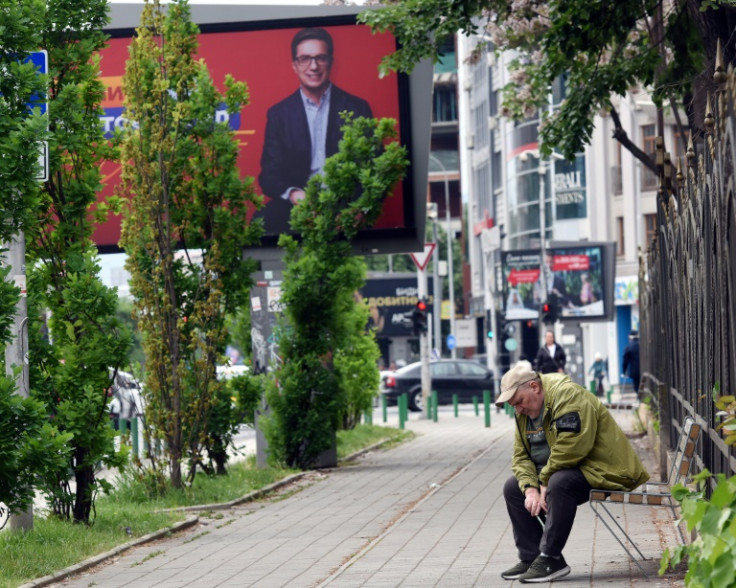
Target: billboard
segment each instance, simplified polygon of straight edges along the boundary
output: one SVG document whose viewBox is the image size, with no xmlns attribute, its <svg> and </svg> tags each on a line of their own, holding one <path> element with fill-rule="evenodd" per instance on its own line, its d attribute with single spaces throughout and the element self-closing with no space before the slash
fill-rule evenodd
<svg viewBox="0 0 736 588">
<path fill-rule="evenodd" d="M 503 276 L 503 309 L 506 320 L 538 319 L 540 303 L 543 299 L 543 281 L 547 282 L 547 292 L 556 294 L 560 302 L 560 320 L 590 321 L 595 320 L 609 320 L 613 311 L 613 277 L 608 260 L 610 248 L 606 243 L 581 243 L 548 247 L 542 264 L 539 250 L 521 250 L 501 252 Z M 542 278 L 542 267 L 546 273 Z"/>
<path fill-rule="evenodd" d="M 417 276 L 398 277 L 394 273 L 382 278 L 368 278 L 365 285 L 359 291 L 360 297 L 368 306 L 370 310 L 370 325 L 375 332 L 377 337 L 408 337 L 413 335 L 411 321 L 407 319 L 416 306 L 418 299 Z M 433 281 L 431 275 L 428 279 L 428 300 L 430 308 L 433 308 L 434 301 L 433 292 Z"/>
<path fill-rule="evenodd" d="M 371 229 L 361 232 L 354 242 L 358 253 L 417 251 L 423 248 L 429 135 L 431 112 L 431 64 L 422 64 L 412 76 L 392 74 L 379 78 L 378 66 L 382 57 L 396 50 L 396 40 L 388 33 L 374 35 L 367 26 L 356 23 L 356 7 L 253 7 L 193 6 L 191 14 L 200 27 L 198 56 L 205 61 L 216 85 L 221 87 L 227 73 L 248 84 L 251 102 L 230 118 L 223 108 L 218 118 L 228 122 L 239 143 L 238 165 L 242 176 L 254 177 L 256 191 L 264 196 L 265 207 L 259 211 L 251 210 L 249 216 L 262 216 L 266 230 L 262 243 L 265 249 L 275 248 L 279 234 L 289 232 L 288 217 L 296 199 L 291 197 L 336 149 L 341 134 L 339 112 L 343 110 L 366 116 L 397 119 L 400 141 L 408 148 L 412 163 L 405 179 L 385 201 L 382 214 Z M 118 5 L 112 12 L 109 46 L 101 53 L 101 77 L 107 89 L 100 123 L 108 134 L 125 123 L 122 84 L 129 43 L 142 7 L 134 5 L 127 10 Z M 324 30 L 333 47 L 329 60 L 322 51 L 300 57 L 310 61 L 302 63 L 293 58 L 292 40 L 305 28 Z M 319 122 L 311 121 L 310 103 L 305 103 L 297 88 L 309 86 L 320 75 L 331 83 L 328 112 L 314 114 Z M 120 217 L 112 217 L 96 228 L 95 241 L 102 250 L 115 250 L 120 236 Z M 120 176 L 120 165 L 110 161 L 103 166 L 104 198 L 111 194 Z M 315 147 L 309 133 L 327 136 L 321 147 Z"/>
</svg>

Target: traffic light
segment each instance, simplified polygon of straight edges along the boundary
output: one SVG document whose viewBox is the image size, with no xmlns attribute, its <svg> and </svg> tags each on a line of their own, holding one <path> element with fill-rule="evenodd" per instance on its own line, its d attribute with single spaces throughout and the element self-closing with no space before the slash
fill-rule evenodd
<svg viewBox="0 0 736 588">
<path fill-rule="evenodd" d="M 414 335 L 419 335 L 427 332 L 427 304 L 426 299 L 422 298 L 417 303 L 412 314 L 413 328 Z"/>
<path fill-rule="evenodd" d="M 548 301 L 542 304 L 541 312 L 542 310 L 542 322 L 547 324 L 554 323 L 552 307 Z"/>
<path fill-rule="evenodd" d="M 543 323 L 551 324 L 555 323 L 558 317 L 559 303 L 557 296 L 552 293 L 550 293 L 546 302 L 543 303 L 541 308 L 542 320 Z"/>
</svg>

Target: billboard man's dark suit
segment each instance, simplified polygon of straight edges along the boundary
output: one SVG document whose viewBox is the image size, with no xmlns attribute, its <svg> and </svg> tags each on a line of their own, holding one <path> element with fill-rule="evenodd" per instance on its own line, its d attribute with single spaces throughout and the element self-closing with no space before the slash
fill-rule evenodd
<svg viewBox="0 0 736 588">
<path fill-rule="evenodd" d="M 292 205 L 290 201 L 281 197 L 288 188 L 304 189 L 310 176 L 311 160 L 311 137 L 300 91 L 298 90 L 288 97 L 274 105 L 268 110 L 259 182 L 262 193 L 271 199 L 255 216 L 263 218 L 266 234 L 277 234 L 290 230 L 288 222 Z M 342 136 L 341 127 L 345 123 L 339 114 L 344 111 L 352 112 L 354 119 L 360 117 L 372 117 L 370 106 L 365 100 L 350 94 L 332 84 L 330 99 L 325 150 L 326 158 L 334 155 L 338 149 L 338 144 Z"/>
</svg>

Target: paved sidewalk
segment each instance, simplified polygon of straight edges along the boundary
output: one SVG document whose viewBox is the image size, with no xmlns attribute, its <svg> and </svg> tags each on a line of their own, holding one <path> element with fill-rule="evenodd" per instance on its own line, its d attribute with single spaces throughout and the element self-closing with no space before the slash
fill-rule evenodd
<svg viewBox="0 0 736 588">
<path fill-rule="evenodd" d="M 391 449 L 372 452 L 354 464 L 307 475 L 295 493 L 280 498 L 244 505 L 225 512 L 200 515 L 200 526 L 171 538 L 138 547 L 98 568 L 55 585 L 72 588 L 154 587 L 322 587 L 488 587 L 518 585 L 501 579 L 499 574 L 517 560 L 501 490 L 509 471 L 514 419 L 493 411 L 491 428 L 485 428 L 483 415 L 477 416 L 466 406 L 458 418 L 444 406 L 437 423 L 412 416 L 406 427 L 417 433 L 416 439 Z M 595 521 L 587 504 L 581 507 L 564 554 L 573 571 L 555 586 L 683 586 L 680 580 L 656 577 L 659 556 L 665 546 L 677 544 L 673 526 L 654 518 L 667 510 L 627 506 L 620 520 L 637 538 L 644 554 L 655 559 L 644 564 L 652 577 L 645 578 L 605 528 Z M 624 426 L 630 428 L 631 411 L 614 411 Z M 374 424 L 381 424 L 381 410 L 375 410 Z M 392 410 L 388 424 L 397 424 Z"/>
</svg>

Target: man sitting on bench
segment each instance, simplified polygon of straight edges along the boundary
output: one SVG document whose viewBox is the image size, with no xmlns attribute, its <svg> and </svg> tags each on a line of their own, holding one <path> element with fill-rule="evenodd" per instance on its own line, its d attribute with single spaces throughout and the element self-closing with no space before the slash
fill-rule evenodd
<svg viewBox="0 0 736 588">
<path fill-rule="evenodd" d="M 540 583 L 552 581 L 571 573 L 561 553 L 571 531 L 578 505 L 585 503 L 592 488 L 616 490 L 631 490 L 647 481 L 649 476 L 624 434 L 600 399 L 574 382 L 565 374 L 537 374 L 528 361 L 521 361 L 505 374 L 501 382 L 501 394 L 496 400 L 497 406 L 507 402 L 516 410 L 516 430 L 512 464 L 513 475 L 505 483 L 504 496 L 513 528 L 514 538 L 521 562 L 500 575 L 507 580 L 517 579 L 522 583 Z"/>
</svg>

